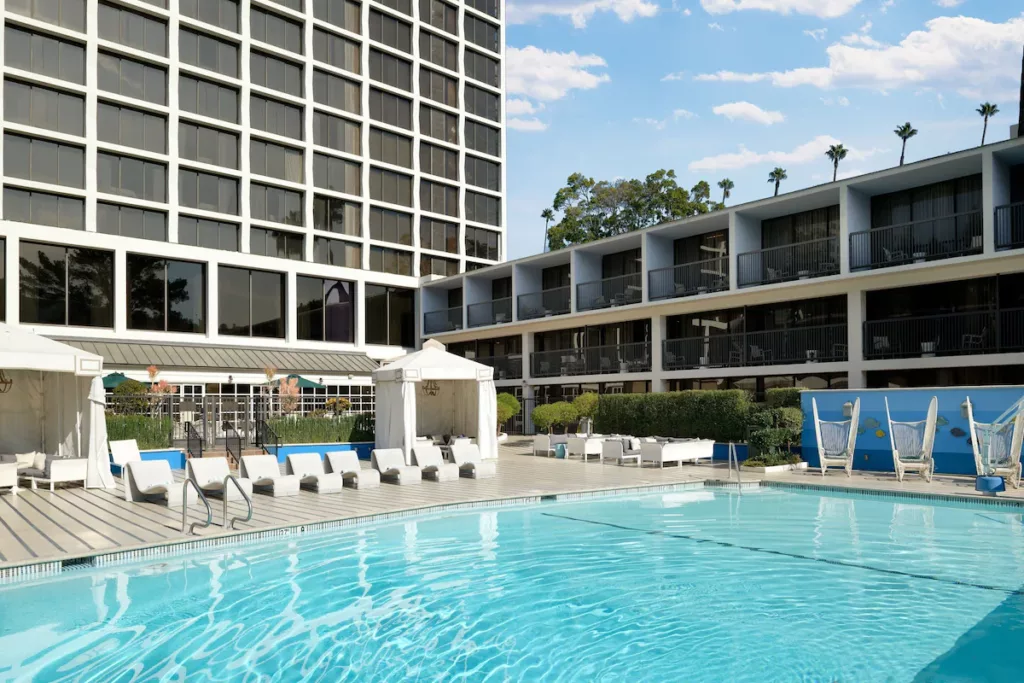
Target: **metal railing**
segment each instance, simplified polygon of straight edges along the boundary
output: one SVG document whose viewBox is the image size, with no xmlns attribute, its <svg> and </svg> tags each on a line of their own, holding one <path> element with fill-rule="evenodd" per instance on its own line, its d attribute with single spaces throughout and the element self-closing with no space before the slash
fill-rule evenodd
<svg viewBox="0 0 1024 683">
<path fill-rule="evenodd" d="M 717 257 L 715 258 L 651 270 L 649 274 L 649 299 L 654 300 L 690 296 L 729 289 L 729 257 Z"/>
<path fill-rule="evenodd" d="M 651 370 L 651 342 L 630 343 L 531 353 L 532 377 L 576 376 L 580 375 L 621 374 L 647 372 Z"/>
<path fill-rule="evenodd" d="M 187 535 L 193 535 L 196 526 L 198 525 L 204 528 L 211 526 L 213 518 L 212 508 L 207 498 L 199 486 L 191 479 L 186 477 L 183 484 L 182 497 L 182 532 L 186 532 L 187 518 L 189 508 L 188 501 L 188 490 L 190 485 L 196 490 L 198 497 L 204 504 L 207 510 L 207 518 L 205 523 L 197 522 L 193 522 L 188 528 Z"/>
<path fill-rule="evenodd" d="M 489 301 L 472 304 L 467 307 L 468 321 L 468 328 L 512 322 L 512 297 L 506 297 Z"/>
<path fill-rule="evenodd" d="M 769 248 L 737 255 L 738 287 L 745 287 L 825 276 L 839 273 L 839 244 L 838 237 L 828 237 L 815 240 Z"/>
<path fill-rule="evenodd" d="M 850 237 L 850 270 L 876 269 L 949 258 L 983 252 L 983 230 L 982 211 L 975 211 L 852 233 Z"/>
<path fill-rule="evenodd" d="M 570 313 L 571 307 L 571 286 L 564 286 L 539 292 L 517 295 L 517 312 L 519 320 L 528 320 Z"/>
<path fill-rule="evenodd" d="M 642 273 L 633 273 L 599 280 L 577 284 L 577 298 L 576 305 L 577 311 L 593 310 L 638 303 L 642 300 Z"/>
<path fill-rule="evenodd" d="M 192 422 L 185 422 L 186 446 L 186 451 L 189 458 L 202 458 L 203 452 L 203 440 L 201 436 L 195 428 Z"/>
<path fill-rule="evenodd" d="M 1013 204 L 997 207 L 995 211 L 995 246 L 997 250 L 1024 248 L 1024 201 Z"/>
<path fill-rule="evenodd" d="M 902 358 L 967 355 L 985 353 L 1000 353 L 1017 351 L 1024 348 L 1024 309 L 1004 309 L 865 321 L 864 326 L 864 354 L 866 359 Z"/>
<path fill-rule="evenodd" d="M 433 334 L 452 331 L 461 330 L 463 326 L 463 314 L 462 307 L 458 306 L 442 310 L 428 312 L 424 314 L 424 332 L 427 334 Z"/>
<path fill-rule="evenodd" d="M 281 440 L 279 436 L 271 426 L 264 419 L 258 419 L 256 427 L 256 446 L 271 455 L 277 456 L 281 447 Z"/>
<path fill-rule="evenodd" d="M 663 345 L 662 364 L 664 370 L 679 370 L 709 367 L 745 367 L 786 364 L 826 362 L 840 362 L 848 360 L 847 325 L 843 323 L 830 325 L 742 333 L 716 334 L 700 337 L 664 340 Z"/>
<path fill-rule="evenodd" d="M 225 420 L 223 424 L 225 448 L 229 458 L 233 459 L 236 468 L 240 462 L 240 458 L 242 454 L 243 445 L 243 441 L 241 436 L 230 421 Z"/>
<path fill-rule="evenodd" d="M 494 379 L 498 380 L 513 379 L 521 379 L 523 375 L 523 363 L 521 355 L 508 355 L 504 356 L 481 357 L 474 359 L 477 362 L 495 368 Z"/>
<path fill-rule="evenodd" d="M 252 519 L 253 511 L 253 507 L 251 498 L 242 487 L 238 479 L 233 475 L 230 474 L 225 477 L 223 488 L 223 527 L 230 529 L 234 529 L 234 525 L 236 521 L 240 521 L 244 523 L 248 522 Z M 248 512 L 246 518 L 237 517 L 233 517 L 228 521 L 228 506 L 229 502 L 228 487 L 229 481 L 233 483 L 242 496 L 246 503 Z"/>
</svg>

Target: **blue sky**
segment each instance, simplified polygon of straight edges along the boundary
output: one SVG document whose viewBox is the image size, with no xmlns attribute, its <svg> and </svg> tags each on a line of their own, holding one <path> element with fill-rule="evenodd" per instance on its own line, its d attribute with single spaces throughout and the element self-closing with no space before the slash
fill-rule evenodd
<svg viewBox="0 0 1024 683">
<path fill-rule="evenodd" d="M 767 173 L 778 164 L 789 171 L 783 192 L 831 181 L 831 167 L 823 152 L 831 142 L 841 142 L 852 151 L 840 168 L 840 175 L 854 175 L 899 164 L 900 141 L 891 131 L 909 119 L 920 133 L 908 143 L 907 162 L 979 145 L 983 121 L 974 111 L 985 99 L 999 105 L 1001 112 L 991 122 L 987 141 L 1004 140 L 1017 118 L 1021 52 L 1024 42 L 1024 5 L 1018 0 L 510 0 L 507 9 L 507 143 L 508 259 L 520 258 L 542 250 L 544 222 L 538 217 L 571 172 L 579 171 L 597 179 L 641 177 L 660 168 L 673 168 L 686 188 L 704 178 L 714 186 L 725 176 L 736 182 L 730 205 L 770 195 Z"/>
</svg>

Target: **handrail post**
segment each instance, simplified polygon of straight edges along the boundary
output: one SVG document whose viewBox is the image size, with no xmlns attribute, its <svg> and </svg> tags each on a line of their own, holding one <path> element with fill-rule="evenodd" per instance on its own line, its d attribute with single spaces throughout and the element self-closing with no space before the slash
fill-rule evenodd
<svg viewBox="0 0 1024 683">
<path fill-rule="evenodd" d="M 187 523 L 188 505 L 187 496 L 189 484 L 197 491 L 198 497 L 204 504 L 207 510 L 207 518 L 206 522 L 202 524 L 202 528 L 206 528 L 211 525 L 213 516 L 212 509 L 207 498 L 199 486 L 191 479 L 186 477 L 183 484 L 182 503 L 182 532 L 185 532 L 185 528 Z M 195 527 L 201 523 L 193 522 L 189 528 L 188 535 L 193 535 Z"/>
<path fill-rule="evenodd" d="M 245 491 L 238 480 L 234 475 L 229 474 L 225 477 L 223 489 L 223 524 L 226 528 L 233 529 L 236 521 L 248 522 L 252 519 L 253 509 L 251 498 Z M 229 523 L 228 516 L 228 505 L 229 501 L 228 490 L 228 481 L 233 482 L 247 504 L 248 512 L 247 516 L 243 519 L 239 517 L 232 517 Z"/>
</svg>

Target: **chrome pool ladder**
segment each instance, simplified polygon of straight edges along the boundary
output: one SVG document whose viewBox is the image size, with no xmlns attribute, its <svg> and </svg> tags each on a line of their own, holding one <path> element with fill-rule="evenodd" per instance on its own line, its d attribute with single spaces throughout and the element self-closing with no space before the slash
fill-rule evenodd
<svg viewBox="0 0 1024 683">
<path fill-rule="evenodd" d="M 188 535 L 193 535 L 196 526 L 199 525 L 202 529 L 211 526 L 213 516 L 212 509 L 206 496 L 197 484 L 190 478 L 186 477 L 183 484 L 182 503 L 182 533 L 186 530 L 188 510 L 188 489 L 190 485 L 196 490 L 199 500 L 201 500 L 207 509 L 207 518 L 205 523 L 198 522 L 193 522 L 188 528 Z"/>
<path fill-rule="evenodd" d="M 729 442 L 728 447 L 728 462 L 729 472 L 728 479 L 731 483 L 733 467 L 735 466 L 738 492 L 742 494 L 742 486 L 740 468 L 738 460 L 738 456 L 734 442 Z"/>
<path fill-rule="evenodd" d="M 252 501 L 250 497 L 242 487 L 237 478 L 230 474 L 225 477 L 223 491 L 223 512 L 224 528 L 233 529 L 235 521 L 247 522 L 252 519 L 253 511 Z M 229 481 L 234 483 L 235 486 L 241 494 L 247 505 L 247 515 L 245 518 L 237 517 L 233 517 L 228 521 L 228 497 L 227 493 Z"/>
</svg>

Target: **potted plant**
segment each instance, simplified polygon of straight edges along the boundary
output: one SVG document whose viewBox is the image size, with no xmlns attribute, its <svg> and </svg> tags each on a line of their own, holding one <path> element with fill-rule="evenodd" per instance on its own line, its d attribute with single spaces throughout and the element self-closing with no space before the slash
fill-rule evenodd
<svg viewBox="0 0 1024 683">
<path fill-rule="evenodd" d="M 499 440 L 502 440 L 508 436 L 501 431 L 502 426 L 509 420 L 520 413 L 521 409 L 521 404 L 515 396 L 507 393 L 499 393 L 496 398 L 497 400 L 497 423 Z"/>
<path fill-rule="evenodd" d="M 580 421 L 582 430 L 583 421 L 586 420 L 587 428 L 584 433 L 592 433 L 593 419 L 595 418 L 599 403 L 599 397 L 597 393 L 591 392 L 585 392 L 574 399 L 572 405 L 576 412 L 577 417 Z"/>
</svg>

